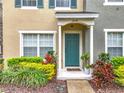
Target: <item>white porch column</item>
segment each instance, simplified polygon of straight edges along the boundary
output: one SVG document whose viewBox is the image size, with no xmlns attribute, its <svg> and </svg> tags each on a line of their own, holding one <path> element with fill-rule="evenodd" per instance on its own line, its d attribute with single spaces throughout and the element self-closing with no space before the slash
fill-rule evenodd
<svg viewBox="0 0 124 93">
<path fill-rule="evenodd" d="M 93 64 L 93 26 L 90 26 L 90 64 Z"/>
<path fill-rule="evenodd" d="M 59 26 L 58 29 L 59 34 L 58 37 L 59 41 L 58 39 L 59 43 L 57 44 L 59 44 L 58 49 L 59 47 L 59 55 L 58 53 L 59 57 L 59 61 L 58 59 L 59 63 L 59 72 L 61 69 L 61 63 L 62 65 L 61 60 L 62 56 L 61 58 L 62 55 L 61 54 L 62 49 L 61 51 L 62 47 L 62 39 L 61 41 L 62 37 L 61 34 L 62 36 L 61 26 Z"/>
<path fill-rule="evenodd" d="M 108 50 L 107 49 L 107 31 L 105 31 L 105 52 L 106 54 Z"/>
</svg>

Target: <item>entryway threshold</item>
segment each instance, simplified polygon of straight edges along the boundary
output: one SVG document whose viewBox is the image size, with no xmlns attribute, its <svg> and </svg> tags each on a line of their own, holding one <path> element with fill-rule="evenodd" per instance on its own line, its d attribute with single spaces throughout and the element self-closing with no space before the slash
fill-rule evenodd
<svg viewBox="0 0 124 93">
<path fill-rule="evenodd" d="M 76 79 L 83 79 L 90 80 L 91 78 L 91 74 L 87 75 L 89 74 L 86 74 L 82 71 L 59 71 L 57 74 L 57 79 L 59 80 L 63 80 Z"/>
<path fill-rule="evenodd" d="M 87 80 L 67 80 L 67 87 L 68 93 L 95 93 L 93 89 Z"/>
</svg>

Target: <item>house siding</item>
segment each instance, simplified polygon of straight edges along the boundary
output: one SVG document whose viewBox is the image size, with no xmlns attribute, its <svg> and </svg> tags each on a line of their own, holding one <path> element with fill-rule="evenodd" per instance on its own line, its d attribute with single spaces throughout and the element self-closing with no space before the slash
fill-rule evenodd
<svg viewBox="0 0 124 93">
<path fill-rule="evenodd" d="M 105 52 L 105 36 L 104 29 L 123 29 L 124 27 L 124 11 L 123 13 L 124 9 L 124 6 L 107 6 L 103 5 L 105 1 L 106 0 L 86 0 L 86 11 L 90 11 L 99 12 L 100 16 L 96 19 L 94 29 L 94 60 L 96 60 L 99 53 L 104 52 Z"/>
<path fill-rule="evenodd" d="M 40 9 L 31 9 L 33 10 L 25 9 L 15 8 L 15 0 L 3 0 L 4 17 L 3 18 L 3 31 L 4 29 L 3 36 L 4 40 L 3 41 L 3 46 L 4 46 L 3 50 L 4 58 L 15 57 L 21 56 L 20 55 L 20 42 L 19 37 L 20 39 L 19 32 L 17 31 L 24 30 L 28 31 L 32 30 L 36 31 L 36 30 L 40 31 L 44 31 L 48 30 L 51 31 L 56 30 L 57 32 L 57 19 L 55 18 L 55 14 L 56 10 L 52 9 L 49 9 L 49 5 L 48 1 L 50 0 L 44 0 L 44 8 Z M 67 10 L 68 12 L 77 11 L 83 11 L 83 2 L 82 0 L 78 0 L 77 4 L 77 8 L 75 9 Z"/>
</svg>

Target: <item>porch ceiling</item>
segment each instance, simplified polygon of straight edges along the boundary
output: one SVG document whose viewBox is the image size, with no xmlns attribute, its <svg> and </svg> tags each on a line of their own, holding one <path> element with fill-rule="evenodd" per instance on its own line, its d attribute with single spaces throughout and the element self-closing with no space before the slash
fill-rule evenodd
<svg viewBox="0 0 124 93">
<path fill-rule="evenodd" d="M 99 15 L 99 13 L 95 12 L 56 12 L 55 16 L 56 14 L 56 18 L 60 19 L 63 18 L 61 19 L 65 18 L 63 19 L 69 18 L 73 18 L 84 19 L 85 17 L 85 19 L 89 18 L 87 19 L 92 18 L 97 18 Z"/>
</svg>

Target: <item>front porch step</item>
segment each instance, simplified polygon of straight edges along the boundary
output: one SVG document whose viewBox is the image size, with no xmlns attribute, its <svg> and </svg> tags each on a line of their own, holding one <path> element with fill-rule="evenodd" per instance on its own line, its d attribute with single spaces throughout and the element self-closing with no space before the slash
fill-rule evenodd
<svg viewBox="0 0 124 93">
<path fill-rule="evenodd" d="M 95 93 L 93 89 L 87 80 L 67 80 L 67 87 L 68 93 Z"/>
<path fill-rule="evenodd" d="M 91 78 L 91 74 L 88 75 L 86 74 L 82 71 L 70 71 L 72 72 L 68 71 L 60 71 L 62 72 L 58 72 L 57 77 L 57 79 L 62 80 L 75 79 L 85 79 L 90 80 Z"/>
</svg>

